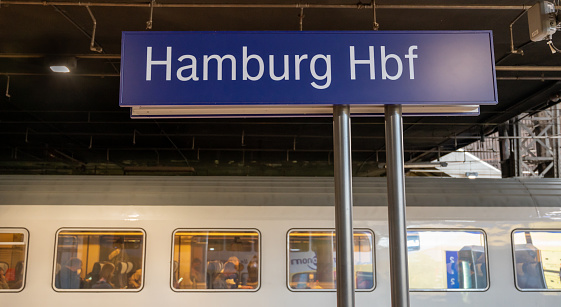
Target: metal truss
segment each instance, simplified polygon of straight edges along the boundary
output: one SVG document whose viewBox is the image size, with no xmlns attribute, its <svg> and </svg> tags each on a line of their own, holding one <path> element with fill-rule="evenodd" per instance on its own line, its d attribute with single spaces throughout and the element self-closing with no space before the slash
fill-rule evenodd
<svg viewBox="0 0 561 307">
<path fill-rule="evenodd" d="M 518 116 L 513 128 L 514 138 L 513 147 L 515 155 L 516 177 L 549 177 L 560 178 L 560 140 L 561 130 L 560 124 L 561 120 L 559 106 L 555 106 L 535 114 L 523 114 Z"/>
</svg>

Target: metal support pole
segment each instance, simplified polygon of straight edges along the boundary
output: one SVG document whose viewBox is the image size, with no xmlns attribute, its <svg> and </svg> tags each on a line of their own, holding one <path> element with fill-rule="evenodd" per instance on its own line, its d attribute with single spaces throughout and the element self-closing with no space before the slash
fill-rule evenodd
<svg viewBox="0 0 561 307">
<path fill-rule="evenodd" d="M 517 116 L 513 121 L 513 133 L 514 137 L 517 137 L 512 141 L 514 142 L 514 146 L 513 146 L 515 154 L 515 177 L 522 177 L 523 173 L 522 166 L 521 145 L 524 140 L 520 135 L 520 127 L 521 123 L 520 120 L 520 116 Z"/>
<path fill-rule="evenodd" d="M 557 139 L 552 139 L 553 144 L 554 160 L 553 158 L 554 168 L 554 178 L 561 178 L 560 173 L 561 175 L 561 140 Z M 554 105 L 552 108 L 553 118 L 553 123 L 552 136 L 556 136 L 560 135 L 561 131 L 560 123 L 561 119 L 558 105 Z"/>
<path fill-rule="evenodd" d="M 391 301 L 391 307 L 409 307 L 409 294 L 408 271 L 407 248 L 406 212 L 405 195 L 405 182 L 403 148 L 403 136 L 402 105 L 385 105 L 385 127 L 386 131 L 385 136 L 386 140 L 387 180 L 389 235 L 390 257 Z"/>
<path fill-rule="evenodd" d="M 355 303 L 354 260 L 353 232 L 352 219 L 352 175 L 351 152 L 350 115 L 350 107 L 347 105 L 338 105 L 333 107 L 334 165 L 335 197 L 335 215 L 336 219 L 335 228 L 337 247 L 336 253 L 337 303 L 337 307 L 354 307 Z"/>
</svg>

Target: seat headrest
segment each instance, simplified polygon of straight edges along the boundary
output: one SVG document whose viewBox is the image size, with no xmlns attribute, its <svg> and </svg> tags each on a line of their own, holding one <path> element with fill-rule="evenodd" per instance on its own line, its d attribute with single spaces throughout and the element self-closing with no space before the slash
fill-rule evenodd
<svg viewBox="0 0 561 307">
<path fill-rule="evenodd" d="M 207 271 L 210 273 L 217 273 L 221 272 L 223 268 L 223 264 L 219 261 L 210 261 L 207 266 Z"/>
<path fill-rule="evenodd" d="M 131 262 L 127 262 L 127 267 L 126 271 L 127 275 L 129 273 L 133 270 L 134 266 L 135 265 Z"/>
<path fill-rule="evenodd" d="M 0 268 L 4 271 L 4 275 L 5 274 L 9 267 L 9 264 L 5 262 L 0 262 Z"/>
<path fill-rule="evenodd" d="M 123 262 L 119 262 L 118 264 L 118 268 L 117 271 L 121 274 L 125 274 L 127 270 L 127 265 L 128 267 L 127 263 Z"/>
</svg>

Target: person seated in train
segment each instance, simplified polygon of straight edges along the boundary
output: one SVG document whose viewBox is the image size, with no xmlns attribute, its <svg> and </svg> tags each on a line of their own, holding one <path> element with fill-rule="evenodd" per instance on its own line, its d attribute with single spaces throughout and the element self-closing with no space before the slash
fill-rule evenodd
<svg viewBox="0 0 561 307">
<path fill-rule="evenodd" d="M 84 280 L 84 288 L 91 288 L 100 278 L 101 267 L 101 263 L 99 262 L 94 263 L 94 264 L 91 272 L 87 274 Z"/>
<path fill-rule="evenodd" d="M 129 279 L 128 286 L 128 288 L 138 289 L 141 287 L 142 281 L 142 269 L 137 269 L 134 274 L 133 273 Z"/>
<path fill-rule="evenodd" d="M 259 268 L 257 255 L 254 255 L 250 261 L 247 266 L 248 275 L 247 284 L 253 286 L 251 287 L 256 288 L 258 281 Z"/>
<path fill-rule="evenodd" d="M 207 289 L 213 289 L 214 287 L 214 282 L 222 271 L 224 266 L 222 262 L 219 260 L 210 260 L 212 261 L 208 261 L 206 271 L 206 277 Z"/>
<path fill-rule="evenodd" d="M 238 272 L 236 266 L 233 262 L 229 261 L 225 263 L 224 268 L 221 273 L 217 276 L 213 282 L 213 289 L 237 289 L 239 283 L 238 276 Z"/>
<path fill-rule="evenodd" d="M 309 281 L 307 285 L 307 289 L 322 289 L 322 288 L 319 283 L 319 280 L 313 280 Z"/>
<path fill-rule="evenodd" d="M 542 289 L 546 286 L 543 283 L 543 278 L 541 270 L 541 263 L 539 260 L 538 253 L 533 250 L 528 250 L 523 254 L 517 255 L 517 280 L 518 286 L 522 289 Z"/>
<path fill-rule="evenodd" d="M 318 279 L 317 278 L 316 274 L 311 273 L 311 274 L 308 275 L 308 280 L 306 285 L 306 289 L 322 289 L 322 287 L 321 287 Z"/>
<path fill-rule="evenodd" d="M 24 262 L 19 260 L 16 264 L 14 274 L 14 279 L 12 282 L 8 282 L 9 285 L 11 289 L 19 289 L 23 287 L 23 282 L 24 266 Z"/>
<path fill-rule="evenodd" d="M 531 289 L 540 289 L 544 288 L 543 282 L 541 278 L 540 266 L 540 262 L 528 262 L 523 264 L 522 269 L 526 278 L 524 288 Z"/>
<path fill-rule="evenodd" d="M 115 267 L 112 263 L 105 263 L 101 269 L 100 276 L 100 280 L 99 278 L 98 282 L 93 285 L 92 284 L 92 289 L 113 289 L 114 287 L 110 282 L 112 278 Z"/>
<path fill-rule="evenodd" d="M 73 257 L 68 260 L 58 273 L 55 278 L 55 286 L 60 289 L 78 289 L 82 288 L 82 280 L 80 276 L 82 264 L 82 261 L 78 258 Z"/>
<path fill-rule="evenodd" d="M 204 280 L 202 269 L 202 263 L 201 259 L 195 257 L 191 263 L 190 276 L 190 278 L 193 284 L 195 285 L 200 282 L 203 282 Z"/>
<path fill-rule="evenodd" d="M 8 284 L 4 273 L 4 269 L 2 268 L 0 268 L 0 289 L 9 289 L 9 285 Z"/>
<path fill-rule="evenodd" d="M 238 271 L 238 272 L 243 270 L 243 268 L 240 264 L 240 263 L 239 259 L 235 256 L 230 256 L 227 262 L 230 262 L 234 264 L 235 266 L 235 270 Z"/>
</svg>

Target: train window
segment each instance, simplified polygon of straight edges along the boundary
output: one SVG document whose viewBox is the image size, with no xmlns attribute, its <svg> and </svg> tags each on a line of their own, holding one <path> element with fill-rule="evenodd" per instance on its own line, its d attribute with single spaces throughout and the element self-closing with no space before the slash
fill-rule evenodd
<svg viewBox="0 0 561 307">
<path fill-rule="evenodd" d="M 335 230 L 291 230 L 288 234 L 289 261 L 288 266 L 288 288 L 295 291 L 325 290 L 333 291 L 336 287 L 336 251 Z M 368 230 L 354 230 L 354 266 L 355 286 L 357 290 L 363 290 L 368 291 L 374 289 L 375 284 L 373 244 L 374 240 L 373 233 Z"/>
<path fill-rule="evenodd" d="M 260 278 L 260 233 L 256 230 L 202 230 L 183 229 L 174 231 L 173 255 L 171 286 L 174 291 L 255 291 L 259 288 Z"/>
<path fill-rule="evenodd" d="M 28 240 L 29 235 L 27 229 L 15 228 L 0 228 L 0 292 L 9 292 L 20 291 L 24 288 L 26 274 L 25 274 Z"/>
<path fill-rule="evenodd" d="M 140 229 L 62 229 L 57 232 L 56 241 L 55 260 L 53 274 L 53 288 L 58 291 L 140 291 L 143 283 L 144 252 L 145 232 Z"/>
<path fill-rule="evenodd" d="M 561 290 L 561 230 L 515 230 L 513 233 L 513 241 L 516 285 L 519 290 L 557 291 Z"/>
<path fill-rule="evenodd" d="M 488 287 L 488 274 L 485 232 L 479 230 L 415 230 L 407 232 L 408 240 L 408 262 L 410 290 L 415 291 L 485 291 Z"/>
</svg>

